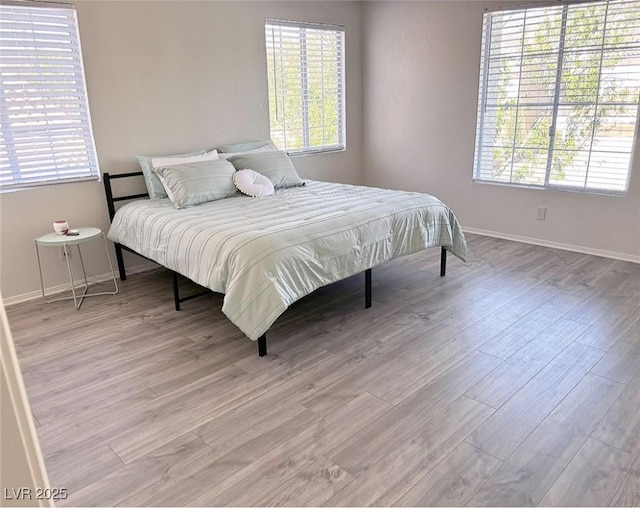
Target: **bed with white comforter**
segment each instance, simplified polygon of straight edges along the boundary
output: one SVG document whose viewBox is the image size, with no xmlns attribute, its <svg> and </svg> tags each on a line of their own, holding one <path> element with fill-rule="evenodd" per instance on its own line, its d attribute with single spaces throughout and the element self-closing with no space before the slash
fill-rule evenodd
<svg viewBox="0 0 640 508">
<path fill-rule="evenodd" d="M 306 186 L 278 190 L 272 197 L 251 198 L 241 194 L 177 211 L 168 199 L 135 201 L 120 207 L 113 220 L 107 237 L 214 291 L 225 294 L 222 309 L 226 316 L 252 340 L 257 340 L 292 303 L 316 289 L 379 265 L 391 259 L 441 245 L 464 261 L 466 256 L 466 245 L 463 233 L 452 211 L 435 197 L 425 194 L 307 180 Z"/>
</svg>

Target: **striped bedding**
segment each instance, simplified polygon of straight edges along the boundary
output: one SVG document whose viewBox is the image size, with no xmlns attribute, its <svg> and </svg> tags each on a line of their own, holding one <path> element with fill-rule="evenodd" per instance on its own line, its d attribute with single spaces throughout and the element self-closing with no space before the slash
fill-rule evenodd
<svg viewBox="0 0 640 508">
<path fill-rule="evenodd" d="M 429 247 L 442 246 L 464 261 L 466 256 L 466 245 L 463 233 L 453 213 L 438 198 L 425 194 L 307 180 L 306 186 L 279 190 L 272 197 L 250 198 L 241 194 L 177 211 L 168 200 L 141 200 L 128 203 L 117 211 L 108 234 L 109 238 L 214 291 L 225 294 L 222 310 L 229 319 L 252 340 L 257 340 L 292 303 L 318 288 L 358 273 L 399 256 L 410 254 Z"/>
</svg>

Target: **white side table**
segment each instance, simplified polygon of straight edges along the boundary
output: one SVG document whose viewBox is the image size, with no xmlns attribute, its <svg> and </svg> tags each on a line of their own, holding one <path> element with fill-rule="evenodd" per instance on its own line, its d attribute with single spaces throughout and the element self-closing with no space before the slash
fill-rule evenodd
<svg viewBox="0 0 640 508">
<path fill-rule="evenodd" d="M 76 309 L 79 309 L 85 297 L 89 296 L 110 295 L 114 295 L 118 293 L 118 287 L 109 253 L 105 234 L 98 228 L 92 227 L 78 228 L 79 235 L 75 236 L 62 235 L 55 233 L 45 234 L 35 239 L 35 245 L 39 271 L 43 299 L 46 303 L 50 303 L 62 300 L 73 299 Z M 60 297 L 48 300 L 45 294 L 39 247 L 62 247 L 64 251 L 72 294 L 72 296 Z M 101 237 L 103 239 L 114 285 L 114 291 L 108 292 L 88 293 L 88 281 L 80 247 L 80 244 L 95 240 Z M 82 270 L 82 276 L 84 280 L 84 286 L 82 294 L 76 293 L 76 283 L 74 279 L 69 259 L 70 249 L 73 244 L 77 246 L 78 254 Z"/>
</svg>

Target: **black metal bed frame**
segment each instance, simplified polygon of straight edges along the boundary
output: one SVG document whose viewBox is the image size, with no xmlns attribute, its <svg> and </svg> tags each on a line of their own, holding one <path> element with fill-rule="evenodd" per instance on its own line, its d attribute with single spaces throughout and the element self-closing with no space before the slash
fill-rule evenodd
<svg viewBox="0 0 640 508">
<path fill-rule="evenodd" d="M 109 215 L 110 223 L 112 221 L 116 212 L 115 202 L 126 201 L 149 197 L 149 193 L 143 193 L 124 195 L 116 197 L 113 196 L 112 180 L 126 178 L 144 176 L 140 170 L 139 172 L 131 172 L 112 175 L 108 173 L 103 173 L 103 180 Z M 210 294 L 212 291 L 207 289 L 204 291 L 180 297 L 178 273 L 171 270 L 175 311 L 181 310 L 181 303 L 198 297 Z M 130 252 L 150 261 L 155 262 L 130 248 L 118 243 L 114 243 L 115 247 L 117 263 L 120 278 L 121 282 L 127 279 L 124 262 L 123 251 Z M 372 267 L 365 271 L 365 308 L 370 308 L 372 305 Z M 257 341 L 258 355 L 261 357 L 267 355 L 267 350 L 266 331 Z M 446 272 L 447 249 L 441 246 L 440 271 L 440 276 L 444 276 Z"/>
</svg>

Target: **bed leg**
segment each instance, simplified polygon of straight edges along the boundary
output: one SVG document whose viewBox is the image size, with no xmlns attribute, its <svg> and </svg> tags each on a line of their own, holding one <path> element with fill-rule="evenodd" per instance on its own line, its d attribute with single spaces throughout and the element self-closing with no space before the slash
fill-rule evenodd
<svg viewBox="0 0 640 508">
<path fill-rule="evenodd" d="M 177 273 L 172 271 L 172 281 L 173 289 L 174 301 L 175 309 L 176 311 L 180 311 L 180 301 L 179 292 L 178 279 L 178 275 Z"/>
<path fill-rule="evenodd" d="M 446 272 L 447 248 L 443 247 L 441 249 L 440 274 L 440 276 L 445 276 Z"/>
<path fill-rule="evenodd" d="M 115 243 L 115 248 L 117 264 L 119 272 L 119 276 L 121 281 L 125 281 L 127 277 L 126 276 L 126 271 L 124 263 L 122 247 L 117 243 Z"/>
<path fill-rule="evenodd" d="M 365 308 L 370 308 L 372 305 L 372 269 L 367 269 L 365 272 Z"/>
<path fill-rule="evenodd" d="M 263 334 L 263 335 L 259 337 L 257 341 L 258 345 L 258 356 L 261 357 L 267 355 L 267 348 L 266 333 Z"/>
</svg>

